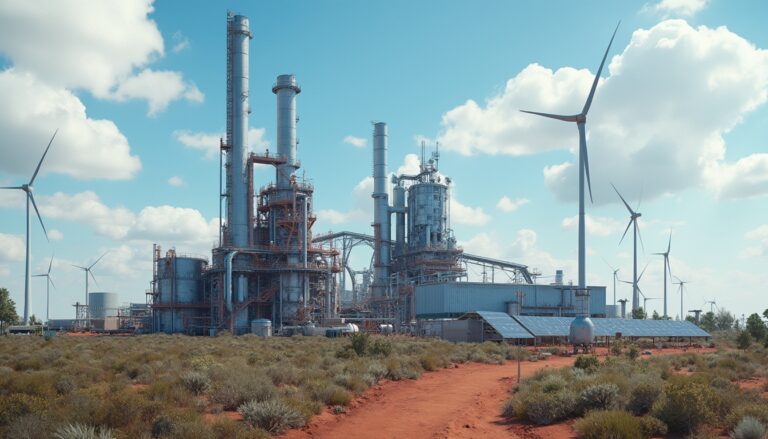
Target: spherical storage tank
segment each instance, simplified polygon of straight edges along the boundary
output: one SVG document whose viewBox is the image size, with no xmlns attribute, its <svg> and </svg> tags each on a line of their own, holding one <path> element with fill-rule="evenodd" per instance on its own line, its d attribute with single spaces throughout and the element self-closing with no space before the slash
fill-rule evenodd
<svg viewBox="0 0 768 439">
<path fill-rule="evenodd" d="M 118 294 L 110 292 L 89 292 L 89 309 L 90 317 L 94 319 L 99 319 L 116 316 L 119 308 Z"/>
<path fill-rule="evenodd" d="M 594 337 L 594 325 L 589 317 L 577 316 L 572 322 L 570 326 L 570 335 L 569 339 L 572 344 L 577 345 L 589 345 L 593 343 Z"/>
<path fill-rule="evenodd" d="M 158 296 L 155 303 L 155 321 L 155 331 L 170 333 L 204 333 L 202 318 L 208 316 L 208 309 L 190 306 L 191 305 L 201 305 L 203 301 L 202 273 L 207 264 L 206 260 L 202 258 L 181 256 L 167 256 L 158 260 L 157 273 L 157 288 Z"/>
</svg>

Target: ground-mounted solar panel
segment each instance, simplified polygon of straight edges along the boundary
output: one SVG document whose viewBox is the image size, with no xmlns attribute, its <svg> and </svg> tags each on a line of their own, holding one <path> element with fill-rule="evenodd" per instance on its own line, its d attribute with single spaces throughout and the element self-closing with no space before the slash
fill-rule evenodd
<svg viewBox="0 0 768 439">
<path fill-rule="evenodd" d="M 614 336 L 618 333 L 625 337 L 711 337 L 708 333 L 691 322 L 670 320 L 642 320 L 607 318 L 590 318 L 595 327 L 594 335 L 598 337 L 609 336 Z M 512 317 L 532 334 L 537 337 L 559 337 L 568 336 L 572 317 L 549 317 L 516 315 Z"/>
<path fill-rule="evenodd" d="M 503 312 L 477 311 L 476 313 L 492 327 L 505 339 L 531 339 L 534 337 L 525 328 L 507 314 Z"/>
</svg>

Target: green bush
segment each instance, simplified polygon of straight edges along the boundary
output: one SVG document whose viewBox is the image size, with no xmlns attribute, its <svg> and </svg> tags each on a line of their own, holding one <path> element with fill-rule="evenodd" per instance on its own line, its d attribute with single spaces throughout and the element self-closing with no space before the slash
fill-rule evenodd
<svg viewBox="0 0 768 439">
<path fill-rule="evenodd" d="M 242 415 L 245 422 L 254 427 L 262 429 L 270 433 L 278 434 L 290 428 L 297 428 L 304 425 L 304 419 L 297 410 L 282 401 L 275 399 L 271 399 L 266 401 L 251 401 L 244 404 L 238 408 L 238 412 Z"/>
<path fill-rule="evenodd" d="M 578 405 L 578 399 L 573 393 L 566 391 L 548 394 L 532 392 L 518 398 L 515 405 L 515 411 L 518 416 L 540 425 L 547 425 L 567 418 L 571 416 L 577 411 Z"/>
<path fill-rule="evenodd" d="M 613 408 L 616 404 L 619 390 L 616 384 L 608 383 L 606 384 L 595 384 L 584 389 L 579 396 L 579 400 L 580 406 L 583 411 L 596 410 L 607 410 Z"/>
<path fill-rule="evenodd" d="M 560 391 L 566 388 L 568 384 L 562 376 L 553 374 L 547 376 L 542 382 L 542 391 L 545 393 L 555 393 Z"/>
<path fill-rule="evenodd" d="M 644 439 L 641 422 L 638 418 L 633 417 L 630 413 L 619 410 L 612 410 L 608 411 L 593 411 L 589 413 L 583 418 L 577 421 L 573 428 L 585 439 Z"/>
<path fill-rule="evenodd" d="M 647 437 L 653 437 L 662 436 L 666 435 L 668 431 L 668 427 L 664 422 L 659 419 L 652 416 L 645 416 L 640 419 L 642 433 Z"/>
<path fill-rule="evenodd" d="M 597 370 L 599 366 L 599 360 L 596 356 L 592 355 L 579 355 L 575 361 L 574 366 L 576 368 L 591 371 Z"/>
<path fill-rule="evenodd" d="M 634 360 L 639 357 L 640 351 L 637 345 L 630 345 L 627 350 L 626 354 L 629 359 Z"/>
<path fill-rule="evenodd" d="M 731 431 L 735 429 L 739 422 L 746 417 L 751 417 L 756 419 L 765 425 L 768 425 L 768 405 L 761 401 L 757 403 L 751 403 L 738 406 L 729 414 L 725 417 L 724 427 L 727 431 Z"/>
<path fill-rule="evenodd" d="M 57 439 L 114 439 L 114 435 L 112 431 L 108 429 L 96 428 L 90 425 L 78 424 L 68 424 L 56 430 L 53 437 Z"/>
<path fill-rule="evenodd" d="M 234 374 L 229 378 L 215 384 L 210 393 L 210 401 L 222 404 L 225 410 L 234 410 L 244 403 L 252 400 L 259 401 L 265 401 L 275 397 L 277 392 L 273 384 L 265 379 L 257 377 L 250 377 Z"/>
<path fill-rule="evenodd" d="M 629 397 L 629 401 L 627 405 L 628 410 L 637 415 L 641 415 L 647 413 L 658 399 L 661 394 L 662 390 L 661 386 L 653 383 L 644 382 L 635 386 L 632 390 Z"/>
<path fill-rule="evenodd" d="M 345 406 L 349 404 L 352 398 L 349 392 L 337 385 L 333 384 L 328 384 L 317 391 L 316 399 L 330 406 L 338 405 Z"/>
<path fill-rule="evenodd" d="M 690 380 L 684 380 L 679 382 L 668 384 L 665 388 L 663 397 L 655 404 L 653 409 L 654 415 L 666 424 L 671 432 L 687 434 L 693 432 L 708 419 L 712 419 L 712 409 L 711 405 L 714 400 L 714 393 L 707 385 Z"/>
<path fill-rule="evenodd" d="M 208 390 L 211 384 L 210 378 L 206 374 L 199 372 L 195 371 L 191 371 L 186 373 L 181 376 L 181 380 L 185 388 L 194 394 L 199 395 L 203 393 Z"/>
<path fill-rule="evenodd" d="M 370 334 L 363 332 L 355 333 L 350 337 L 350 344 L 355 353 L 359 356 L 363 356 L 367 353 L 370 341 Z"/>
<path fill-rule="evenodd" d="M 381 337 L 376 337 L 373 341 L 370 346 L 370 355 L 375 356 L 387 357 L 391 355 L 393 347 L 391 342 Z"/>
<path fill-rule="evenodd" d="M 18 393 L 0 396 L 0 425 L 6 425 L 17 418 L 24 415 L 31 414 L 42 414 L 48 406 L 47 401 L 41 397 Z"/>
<path fill-rule="evenodd" d="M 766 427 L 757 419 L 751 416 L 747 416 L 742 418 L 734 429 L 731 436 L 734 439 L 764 439 L 766 436 Z"/>
</svg>

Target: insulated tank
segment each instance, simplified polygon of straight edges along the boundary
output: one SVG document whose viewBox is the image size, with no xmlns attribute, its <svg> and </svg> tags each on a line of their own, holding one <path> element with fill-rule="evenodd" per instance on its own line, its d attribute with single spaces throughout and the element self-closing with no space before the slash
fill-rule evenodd
<svg viewBox="0 0 768 439">
<path fill-rule="evenodd" d="M 437 247 L 444 248 L 448 245 L 447 222 L 447 186 L 439 183 L 419 183 L 411 186 L 408 190 L 408 245 L 411 250 L 420 249 L 427 247 Z"/>
<path fill-rule="evenodd" d="M 569 340 L 572 345 L 591 345 L 594 340 L 594 325 L 589 317 L 577 316 L 572 322 L 570 326 L 570 333 Z"/>
<path fill-rule="evenodd" d="M 203 301 L 202 273 L 208 262 L 203 258 L 180 256 L 167 256 L 157 260 L 157 275 L 158 279 L 157 286 L 158 295 L 154 307 L 156 331 L 168 333 L 183 333 L 194 334 L 203 331 L 203 318 L 208 316 L 208 310 L 201 306 Z"/>
<path fill-rule="evenodd" d="M 89 292 L 89 311 L 91 319 L 100 319 L 117 316 L 117 312 L 119 307 L 118 294 L 110 292 Z"/>
</svg>

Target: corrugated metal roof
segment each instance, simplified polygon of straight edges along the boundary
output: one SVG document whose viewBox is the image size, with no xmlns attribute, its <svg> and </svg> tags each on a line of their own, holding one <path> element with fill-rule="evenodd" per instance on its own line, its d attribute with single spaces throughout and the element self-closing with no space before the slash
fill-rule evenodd
<svg viewBox="0 0 768 439">
<path fill-rule="evenodd" d="M 530 339 L 534 338 L 529 332 L 507 314 L 503 312 L 481 311 L 477 311 L 475 312 L 466 314 L 458 319 L 462 320 L 468 318 L 473 314 L 477 314 L 499 333 L 503 339 Z"/>
<path fill-rule="evenodd" d="M 590 318 L 595 326 L 594 336 L 614 336 L 619 333 L 626 337 L 710 337 L 710 334 L 689 321 L 661 320 L 641 320 L 606 318 Z M 518 322 L 529 332 L 538 337 L 549 337 L 568 336 L 572 317 L 556 317 L 524 316 L 512 316 Z"/>
</svg>

